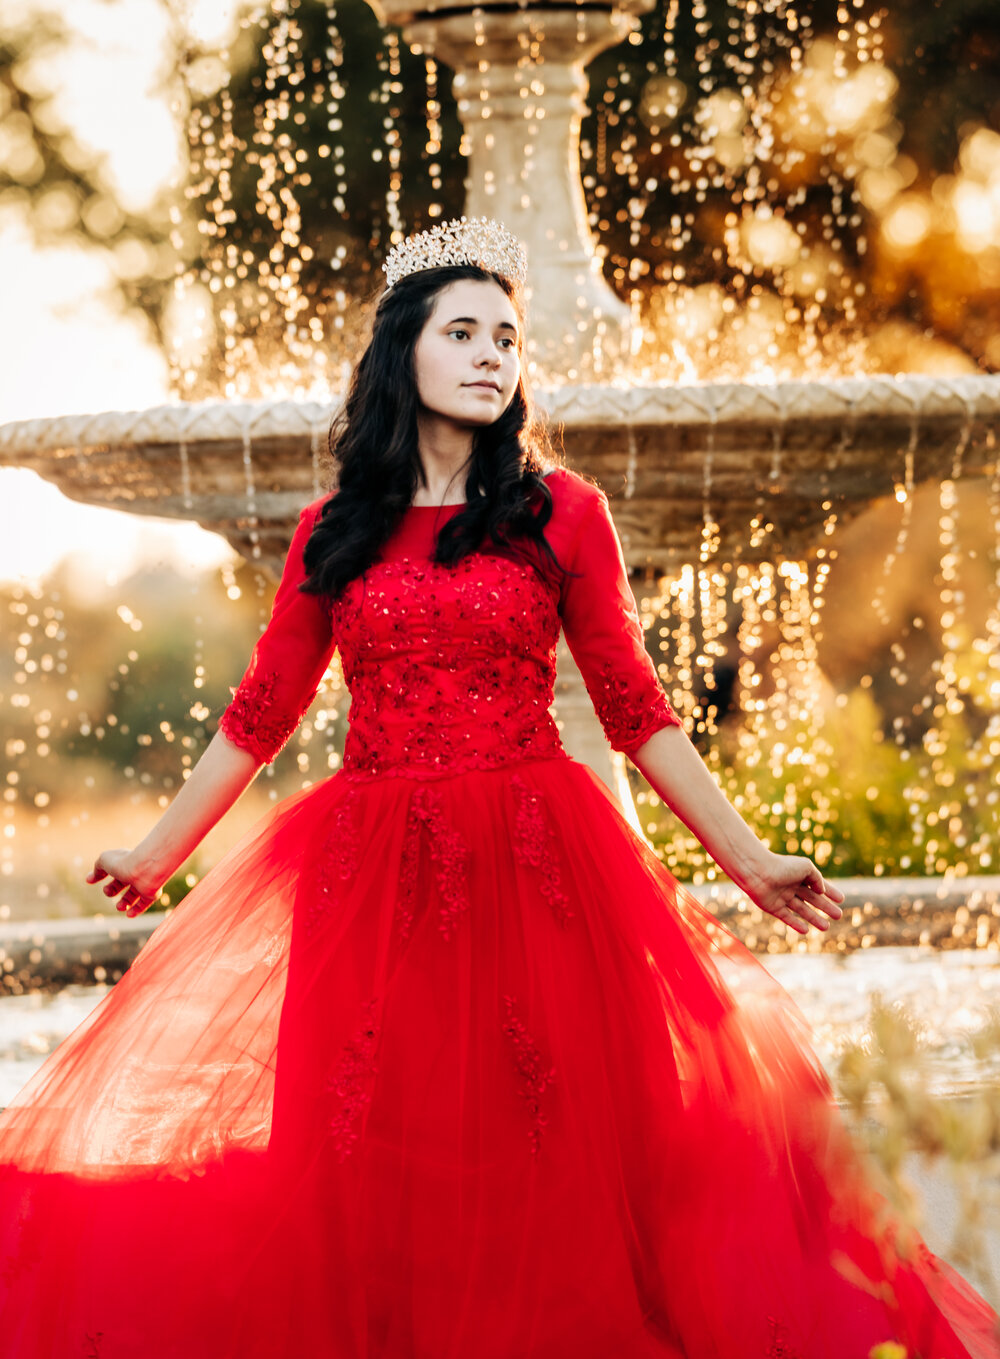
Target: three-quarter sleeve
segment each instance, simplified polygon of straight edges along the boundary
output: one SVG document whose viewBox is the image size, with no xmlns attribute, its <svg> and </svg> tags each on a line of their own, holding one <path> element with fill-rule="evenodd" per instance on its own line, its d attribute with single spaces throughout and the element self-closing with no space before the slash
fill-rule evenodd
<svg viewBox="0 0 1000 1359">
<path fill-rule="evenodd" d="M 669 704 L 646 647 L 619 540 L 605 494 L 595 489 L 593 497 L 583 513 L 567 564 L 576 575 L 567 579 L 563 588 L 560 609 L 566 638 L 611 747 L 631 756 L 659 729 L 682 724 Z"/>
<path fill-rule="evenodd" d="M 321 506 L 318 502 L 303 509 L 293 537 L 267 627 L 255 645 L 249 665 L 219 721 L 219 730 L 234 744 L 254 754 L 262 763 L 270 763 L 292 735 L 315 695 L 335 649 L 329 609 L 321 596 L 303 593 L 298 588 L 305 578 L 304 551 Z"/>
</svg>

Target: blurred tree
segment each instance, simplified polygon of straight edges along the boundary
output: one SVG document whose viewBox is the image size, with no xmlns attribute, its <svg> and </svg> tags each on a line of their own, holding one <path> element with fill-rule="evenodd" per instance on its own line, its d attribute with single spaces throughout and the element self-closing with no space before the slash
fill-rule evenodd
<svg viewBox="0 0 1000 1359">
<path fill-rule="evenodd" d="M 21 802 L 32 804 L 40 792 L 50 802 L 79 796 L 79 768 L 97 768 L 155 790 L 174 788 L 200 753 L 247 662 L 270 600 L 253 586 L 254 569 L 242 562 L 225 582 L 215 573 L 194 581 L 164 567 L 134 573 L 98 599 L 80 598 L 75 589 L 71 559 L 35 591 L 16 585 L 0 586 L 0 614 L 17 645 L 0 651 L 0 701 L 5 759 Z M 299 786 L 293 759 L 279 770 L 282 787 Z"/>
<path fill-rule="evenodd" d="M 51 9 L 6 5 L 0 22 L 0 211 L 17 215 L 29 228 L 39 245 L 75 244 L 108 254 L 127 304 L 142 308 L 158 333 L 164 287 L 175 272 L 168 243 L 169 203 L 167 195 L 141 214 L 125 206 L 108 171 L 106 158 L 85 144 L 60 111 L 47 69 L 48 60 L 75 42 L 71 30 Z"/>
<path fill-rule="evenodd" d="M 902 148 L 932 173 L 944 173 L 953 164 L 959 150 L 963 127 L 981 124 L 996 128 L 1000 122 L 1000 10 L 989 0 L 896 0 L 887 19 L 886 59 L 901 75 L 897 114 L 902 125 Z"/>
<path fill-rule="evenodd" d="M 917 367 L 920 333 L 931 328 L 988 368 L 999 369 L 1000 254 L 995 237 L 982 251 L 962 245 L 944 202 L 930 199 L 955 171 L 963 143 L 976 128 L 997 127 L 1000 110 L 1000 14 L 992 0 L 908 0 L 884 9 L 865 2 L 850 9 L 831 0 L 784 7 L 769 22 L 765 7 L 735 7 L 723 0 L 682 6 L 662 0 L 630 44 L 605 52 L 591 67 L 591 113 L 584 123 L 584 178 L 592 226 L 607 251 L 606 274 L 621 292 L 631 285 L 646 294 L 671 277 L 689 287 L 718 282 L 741 303 L 777 294 L 791 302 L 784 320 L 795 328 L 810 321 L 819 337 L 830 334 L 832 353 L 843 353 L 856 320 L 870 345 L 868 367 L 888 371 Z M 930 225 L 912 247 L 888 249 L 880 226 L 902 197 L 926 211 Z M 767 225 L 755 240 L 747 228 L 760 206 Z M 874 331 L 889 317 L 908 324 L 908 330 Z M 880 59 L 890 78 L 881 88 L 871 74 Z M 787 221 L 799 241 L 779 230 Z"/>
</svg>

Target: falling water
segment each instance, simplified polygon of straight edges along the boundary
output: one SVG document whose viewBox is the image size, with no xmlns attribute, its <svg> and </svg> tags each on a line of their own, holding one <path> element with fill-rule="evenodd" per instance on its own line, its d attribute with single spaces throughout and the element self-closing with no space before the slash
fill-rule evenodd
<svg viewBox="0 0 1000 1359">
<path fill-rule="evenodd" d="M 252 437 L 249 432 L 245 432 L 243 438 L 243 449 L 242 458 L 245 478 L 246 508 L 248 535 L 251 545 L 251 554 L 254 559 L 259 559 L 261 554 L 260 546 L 259 523 L 252 449 Z"/>
<path fill-rule="evenodd" d="M 633 374 L 647 380 L 674 380 L 690 370 L 711 378 L 863 371 L 870 367 L 860 316 L 865 294 L 852 266 L 867 249 L 861 226 L 871 179 L 892 165 L 896 79 L 883 63 L 880 10 L 868 2 L 845 12 L 835 33 L 818 37 L 804 8 L 770 2 L 756 5 L 668 7 L 647 17 L 625 48 L 595 61 L 581 151 L 589 220 L 608 277 L 633 312 Z M 366 292 L 373 282 L 370 261 L 408 230 L 457 211 L 467 143 L 455 138 L 455 99 L 433 54 L 405 49 L 395 29 L 380 32 L 367 174 L 382 178 L 383 220 L 362 232 L 367 269 L 355 268 L 360 241 L 343 118 L 346 98 L 357 116 L 359 71 L 351 53 L 371 39 L 355 8 L 279 0 L 268 17 L 261 6 L 244 16 L 237 43 L 220 53 L 191 50 L 182 76 L 192 163 L 185 195 L 201 216 L 196 261 L 182 265 L 183 292 L 206 294 L 213 320 L 203 346 L 178 355 L 178 390 L 219 389 L 232 396 L 335 389 L 353 288 Z M 519 67 L 524 118 L 523 181 L 529 194 L 547 77 L 545 15 L 525 10 Z M 232 74 L 249 61 L 264 73 L 249 91 Z M 491 69 L 481 14 L 472 15 L 483 47 L 480 71 Z M 600 323 L 595 332 L 594 370 L 607 366 Z M 258 231 L 243 225 L 249 179 Z M 820 187 L 808 190 L 807 170 L 818 169 Z M 178 253 L 191 259 L 190 244 L 177 234 Z M 329 285 L 334 274 L 345 283 L 335 297 Z M 581 10 L 579 42 L 587 36 Z"/>
<path fill-rule="evenodd" d="M 192 489 L 190 461 L 188 448 L 186 440 L 182 438 L 179 443 L 180 478 L 182 503 L 185 510 L 191 511 L 194 505 Z"/>
<path fill-rule="evenodd" d="M 907 545 L 911 525 L 914 485 L 914 463 L 919 441 L 919 420 L 915 417 L 911 420 L 909 440 L 903 456 L 902 480 L 896 483 L 894 493 L 895 499 L 903 508 L 896 537 L 885 556 L 880 578 L 873 595 L 872 607 L 883 626 L 889 627 L 890 620 L 886 607 L 886 591 Z"/>
</svg>

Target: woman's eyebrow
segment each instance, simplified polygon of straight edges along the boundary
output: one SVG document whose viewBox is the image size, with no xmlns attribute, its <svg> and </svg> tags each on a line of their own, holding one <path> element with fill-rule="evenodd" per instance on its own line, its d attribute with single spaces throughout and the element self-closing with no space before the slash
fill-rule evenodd
<svg viewBox="0 0 1000 1359">
<path fill-rule="evenodd" d="M 478 318 L 472 317 L 457 317 L 446 323 L 449 327 L 458 324 L 479 324 Z M 500 322 L 497 328 L 510 330 L 516 334 L 518 329 L 512 323 L 506 322 Z"/>
</svg>

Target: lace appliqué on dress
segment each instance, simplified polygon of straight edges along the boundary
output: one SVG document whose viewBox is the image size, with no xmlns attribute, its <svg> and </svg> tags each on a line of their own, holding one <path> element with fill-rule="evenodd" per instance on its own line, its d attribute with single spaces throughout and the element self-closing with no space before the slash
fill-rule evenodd
<svg viewBox="0 0 1000 1359">
<path fill-rule="evenodd" d="M 391 545 L 335 596 L 303 594 L 304 550 L 318 509 L 301 519 L 267 626 L 219 727 L 230 740 L 269 762 L 291 735 L 313 698 L 336 643 L 351 702 L 340 776 L 349 781 L 404 777 L 424 781 L 524 762 L 567 758 L 553 714 L 556 644 L 562 627 L 612 746 L 629 754 L 661 727 L 676 723 L 645 645 L 619 542 L 604 494 L 567 486 L 573 501 L 567 561 L 571 576 L 563 582 L 524 544 L 506 546 L 488 542 L 451 565 L 438 562 L 418 545 L 398 556 Z"/>
<path fill-rule="evenodd" d="M 100 1359 L 101 1351 L 101 1346 L 104 1335 L 104 1331 L 90 1332 L 89 1331 L 84 1333 L 83 1347 L 81 1352 L 84 1359 Z"/>
<path fill-rule="evenodd" d="M 790 1343 L 786 1326 L 775 1318 L 770 1316 L 767 1319 L 770 1335 L 770 1341 L 766 1354 L 766 1359 L 802 1359 L 800 1351 Z"/>
<path fill-rule="evenodd" d="M 520 775 L 513 775 L 511 781 L 517 800 L 515 831 L 515 854 L 518 859 L 540 873 L 542 894 L 546 897 L 559 923 L 565 927 L 574 916 L 568 898 L 562 887 L 556 856 L 556 843 L 542 795 L 530 787 Z"/>
<path fill-rule="evenodd" d="M 681 722 L 670 706 L 662 689 L 652 693 L 645 684 L 638 685 L 630 672 L 606 663 L 600 667 L 598 682 L 588 681 L 588 690 L 599 718 L 610 743 L 614 749 L 627 752 L 636 750 L 658 730 L 667 726 L 681 726 Z"/>
<path fill-rule="evenodd" d="M 330 1120 L 331 1137 L 338 1159 L 342 1162 L 353 1151 L 359 1135 L 357 1125 L 371 1101 L 370 1081 L 377 1069 L 375 1062 L 381 1027 L 376 1021 L 378 1006 L 377 1000 L 373 998 L 364 1005 L 358 1029 L 345 1046 L 339 1064 L 327 1084 L 327 1090 L 337 1099 L 338 1107 Z"/>
<path fill-rule="evenodd" d="M 411 933 L 414 917 L 414 903 L 418 873 L 421 823 L 418 807 L 414 798 L 409 808 L 400 863 L 397 906 L 395 916 L 401 940 L 406 941 Z"/>
<path fill-rule="evenodd" d="M 450 940 L 457 922 L 469 910 L 468 869 L 470 850 L 465 840 L 447 821 L 440 796 L 434 788 L 424 787 L 416 790 L 411 798 L 400 868 L 399 897 L 396 914 L 401 936 L 407 939 L 412 928 L 421 830 L 427 828 L 430 852 L 440 899 L 439 928 L 445 940 Z"/>
<path fill-rule="evenodd" d="M 548 1122 L 541 1106 L 542 1096 L 555 1079 L 555 1068 L 547 1066 L 538 1047 L 521 1020 L 515 1013 L 517 1001 L 512 997 L 506 994 L 503 998 L 507 1017 L 501 1028 L 511 1041 L 519 1079 L 520 1091 L 528 1106 L 532 1122 L 529 1134 L 533 1156 L 539 1154 L 542 1134 Z"/>
<path fill-rule="evenodd" d="M 258 679 L 244 681 L 237 689 L 231 690 L 233 699 L 220 718 L 219 729 L 234 744 L 252 754 L 263 763 L 269 763 L 288 741 L 298 724 L 300 713 L 293 717 L 274 705 L 275 677 L 269 673 Z"/>
<path fill-rule="evenodd" d="M 309 903 L 306 919 L 306 934 L 311 935 L 320 927 L 339 898 L 342 887 L 355 876 L 360 861 L 361 839 L 359 820 L 359 789 L 349 784 L 345 795 L 333 814 L 331 832 L 323 848 L 313 898 Z"/>
</svg>

